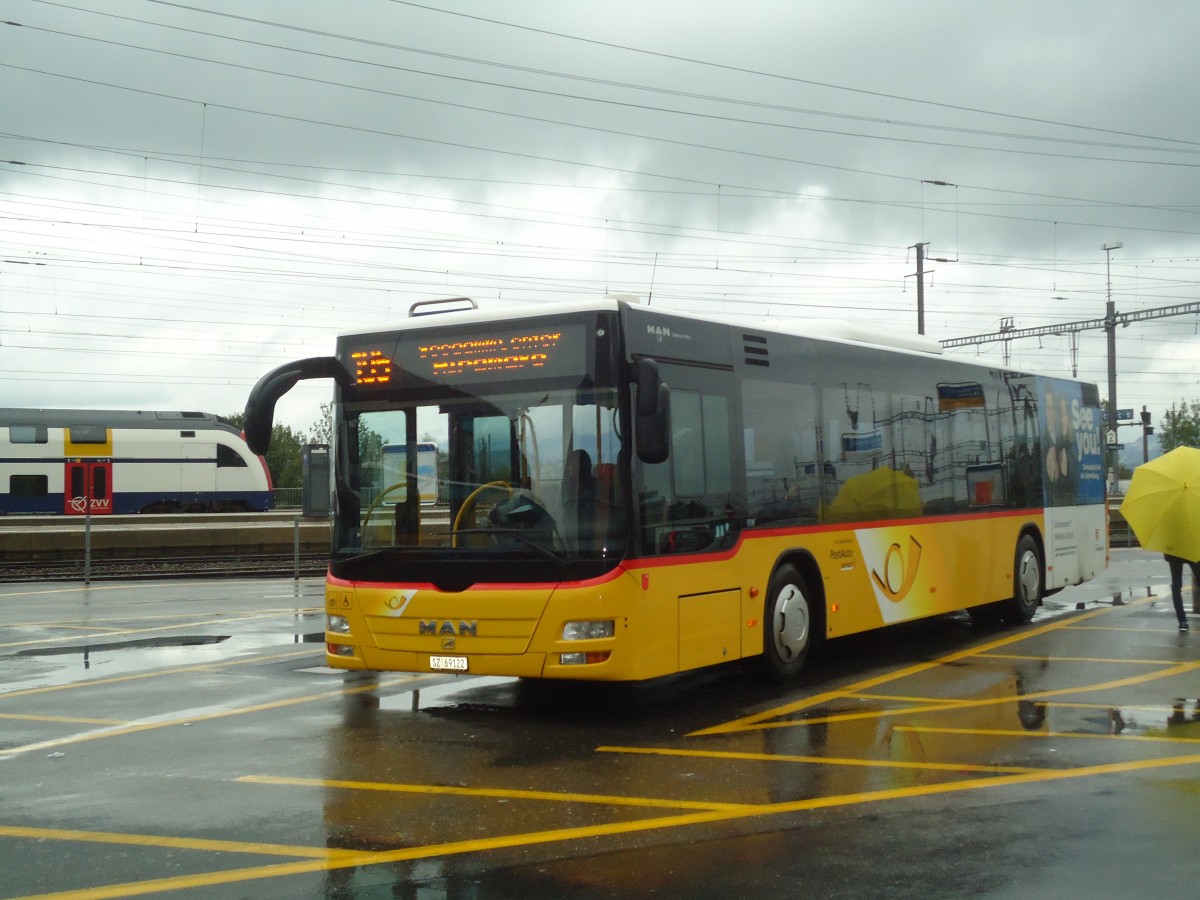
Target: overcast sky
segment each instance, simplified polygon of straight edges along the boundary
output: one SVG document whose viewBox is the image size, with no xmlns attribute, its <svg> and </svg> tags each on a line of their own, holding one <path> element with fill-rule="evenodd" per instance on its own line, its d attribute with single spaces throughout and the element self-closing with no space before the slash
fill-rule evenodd
<svg viewBox="0 0 1200 900">
<path fill-rule="evenodd" d="M 928 243 L 926 282 L 926 334 L 936 340 L 1104 318 L 1107 244 L 1111 244 L 1111 292 L 1119 313 L 1200 302 L 1200 4 L 1186 1 L 774 2 L 483 0 L 258 0 L 0 0 L 0 406 L 240 410 L 255 379 L 287 359 L 331 353 L 337 331 L 404 317 L 414 301 L 467 294 L 483 304 L 553 303 L 632 292 L 665 309 L 858 321 L 896 332 L 916 333 L 915 243 Z M 1118 405 L 1161 413 L 1173 402 L 1200 398 L 1200 319 L 1187 315 L 1135 323 L 1118 331 Z M 1071 374 L 1071 339 L 1050 336 L 1010 342 L 1011 365 L 1053 374 Z M 307 431 L 331 388 L 320 381 L 300 387 L 278 409 L 285 423 Z M 1103 330 L 1078 334 L 1078 374 L 1109 390 Z M 1002 343 L 951 350 L 952 355 L 1003 361 Z"/>
</svg>

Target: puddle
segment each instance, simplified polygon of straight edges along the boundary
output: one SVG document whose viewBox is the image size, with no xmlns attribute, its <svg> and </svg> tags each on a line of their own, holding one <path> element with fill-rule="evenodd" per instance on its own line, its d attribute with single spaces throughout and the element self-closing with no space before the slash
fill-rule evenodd
<svg viewBox="0 0 1200 900">
<path fill-rule="evenodd" d="M 90 653 L 103 653 L 134 649 L 196 646 L 220 643 L 229 640 L 230 636 L 205 636 L 158 637 L 106 643 L 28 649 L 19 651 L 15 655 L 25 657 L 80 655 L 86 656 Z"/>
<path fill-rule="evenodd" d="M 256 653 L 303 644 L 323 644 L 325 634 L 321 632 L 237 635 L 176 635 L 107 642 L 94 642 L 50 647 L 28 648 L 0 658 L 0 683 L 10 689 L 22 689 L 34 686 L 69 684 L 73 681 L 220 662 Z"/>
</svg>

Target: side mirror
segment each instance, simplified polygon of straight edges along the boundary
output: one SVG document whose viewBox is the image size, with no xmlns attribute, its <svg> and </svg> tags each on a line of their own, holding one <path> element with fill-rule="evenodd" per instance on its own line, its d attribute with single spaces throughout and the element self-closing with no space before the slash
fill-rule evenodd
<svg viewBox="0 0 1200 900">
<path fill-rule="evenodd" d="M 351 385 L 349 373 L 335 357 L 314 357 L 284 364 L 272 370 L 261 378 L 252 389 L 245 406 L 243 428 L 247 444 L 252 452 L 260 456 L 265 454 L 269 448 L 273 426 L 274 409 L 277 401 L 299 381 L 316 378 L 334 378 L 343 388 Z"/>
<path fill-rule="evenodd" d="M 643 358 L 637 361 L 635 374 L 637 391 L 635 418 L 636 451 L 639 459 L 648 464 L 664 463 L 669 456 L 671 431 L 670 424 L 670 389 L 661 379 L 655 360 Z"/>
</svg>

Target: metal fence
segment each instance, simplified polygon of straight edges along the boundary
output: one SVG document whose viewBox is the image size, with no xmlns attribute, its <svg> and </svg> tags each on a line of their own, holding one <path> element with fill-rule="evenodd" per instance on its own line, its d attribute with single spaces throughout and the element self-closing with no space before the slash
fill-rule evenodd
<svg viewBox="0 0 1200 900">
<path fill-rule="evenodd" d="M 295 488 L 278 488 L 274 489 L 274 509 L 279 510 L 300 509 L 302 505 L 302 488 L 297 487 Z"/>
</svg>

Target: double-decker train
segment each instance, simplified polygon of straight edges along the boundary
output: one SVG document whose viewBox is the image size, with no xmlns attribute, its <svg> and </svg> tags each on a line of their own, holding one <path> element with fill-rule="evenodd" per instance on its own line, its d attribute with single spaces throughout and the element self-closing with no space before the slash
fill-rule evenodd
<svg viewBox="0 0 1200 900">
<path fill-rule="evenodd" d="M 30 514 L 101 515 L 142 513 L 263 511 L 272 506 L 272 483 L 264 460 L 250 451 L 237 428 L 203 412 L 185 412 L 0 408 L 0 514 Z"/>
</svg>

